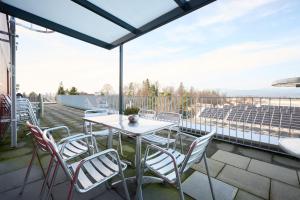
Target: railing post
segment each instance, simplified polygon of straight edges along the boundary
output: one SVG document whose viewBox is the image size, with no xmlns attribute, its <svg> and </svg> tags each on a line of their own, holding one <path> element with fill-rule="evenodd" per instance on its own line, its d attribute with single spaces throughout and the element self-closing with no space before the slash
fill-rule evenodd
<svg viewBox="0 0 300 200">
<path fill-rule="evenodd" d="M 39 109 L 40 113 L 40 118 L 43 118 L 44 116 L 44 106 L 43 97 L 40 93 L 39 96 L 39 105 L 40 111 Z"/>
</svg>

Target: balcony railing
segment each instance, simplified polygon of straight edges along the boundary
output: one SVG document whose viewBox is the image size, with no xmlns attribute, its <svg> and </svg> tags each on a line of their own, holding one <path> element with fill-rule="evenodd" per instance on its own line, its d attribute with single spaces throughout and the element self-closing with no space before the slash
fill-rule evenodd
<svg viewBox="0 0 300 200">
<path fill-rule="evenodd" d="M 263 149 L 273 151 L 280 151 L 278 144 L 279 137 L 300 137 L 300 98 L 247 97 L 193 97 L 189 96 L 181 97 L 172 96 L 162 97 L 138 97 L 124 96 L 124 107 L 133 106 L 145 109 L 151 109 L 157 112 L 177 112 L 182 114 L 181 129 L 185 132 L 197 135 L 206 133 L 213 129 L 217 131 L 216 139 Z M 84 109 L 96 107 L 100 105 L 104 105 L 109 108 L 110 112 L 118 112 L 118 96 L 87 96 L 77 104 L 85 104 Z"/>
</svg>

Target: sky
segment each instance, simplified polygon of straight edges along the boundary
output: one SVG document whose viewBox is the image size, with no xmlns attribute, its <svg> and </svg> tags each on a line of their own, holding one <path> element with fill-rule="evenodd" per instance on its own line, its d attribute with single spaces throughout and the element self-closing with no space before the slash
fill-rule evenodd
<svg viewBox="0 0 300 200">
<path fill-rule="evenodd" d="M 218 89 L 249 90 L 265 88 L 270 88 L 273 81 L 284 78 L 300 76 L 300 0 L 219 0 L 181 18 L 129 42 L 124 45 L 124 84 L 131 82 L 136 82 L 140 83 L 147 78 L 160 83 L 160 87 L 171 86 L 178 87 L 181 81 L 187 89 L 192 86 L 197 89 Z M 20 92 L 55 93 L 61 81 L 66 89 L 75 86 L 80 91 L 91 93 L 98 92 L 104 84 L 111 84 L 116 92 L 118 87 L 118 48 L 107 50 L 58 33 L 44 34 L 27 30 L 21 27 L 17 27 L 18 40 L 17 51 L 17 82 L 20 86 Z"/>
</svg>

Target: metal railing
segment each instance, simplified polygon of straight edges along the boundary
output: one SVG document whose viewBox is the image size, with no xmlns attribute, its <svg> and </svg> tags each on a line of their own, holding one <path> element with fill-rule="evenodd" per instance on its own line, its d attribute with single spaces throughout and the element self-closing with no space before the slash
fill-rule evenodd
<svg viewBox="0 0 300 200">
<path fill-rule="evenodd" d="M 124 96 L 124 108 L 132 106 L 138 107 L 144 109 L 149 109 L 154 110 L 158 113 L 163 112 L 176 112 L 182 114 L 181 127 L 182 131 L 190 134 L 197 135 L 205 134 L 211 130 L 216 129 L 216 134 L 215 139 L 226 141 L 277 152 L 280 151 L 278 144 L 279 138 L 286 137 L 300 137 L 300 98 L 285 98 L 263 97 L 208 97 L 186 96 L 182 97 L 176 96 L 161 96 L 157 97 L 131 96 Z M 108 108 L 110 113 L 118 113 L 119 100 L 118 95 L 106 96 L 98 96 L 94 95 L 84 96 L 78 95 L 76 96 L 62 96 L 58 102 L 68 106 L 72 106 L 83 109 L 89 109 L 102 108 L 105 101 L 105 108 Z"/>
<path fill-rule="evenodd" d="M 272 151 L 280 151 L 278 144 L 279 137 L 300 137 L 300 98 L 284 98 L 262 97 L 192 97 L 188 96 L 182 97 L 173 96 L 163 97 L 130 97 L 126 96 L 124 99 L 124 107 L 133 106 L 145 109 L 151 109 L 157 112 L 177 112 L 182 114 L 181 128 L 184 132 L 195 135 L 204 134 L 215 128 L 217 132 L 215 139 L 231 142 Z M 107 102 L 109 109 L 117 113 L 118 109 L 118 96 L 101 96 L 102 100 Z"/>
</svg>

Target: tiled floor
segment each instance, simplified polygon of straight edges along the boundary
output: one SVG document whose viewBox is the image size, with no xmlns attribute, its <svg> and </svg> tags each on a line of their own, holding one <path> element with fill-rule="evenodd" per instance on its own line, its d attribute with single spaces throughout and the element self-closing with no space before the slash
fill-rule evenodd
<svg viewBox="0 0 300 200">
<path fill-rule="evenodd" d="M 260 199 L 281 200 L 300 200 L 300 185 L 299 181 L 300 171 L 300 161 L 292 158 L 251 148 L 231 144 L 218 141 L 213 141 L 210 145 L 208 151 L 208 163 L 211 176 L 224 183 L 232 188 L 237 188 L 234 199 L 239 200 L 256 200 Z M 26 136 L 19 138 L 20 146 L 18 149 L 10 150 L 9 145 L 0 147 L 0 199 L 38 199 L 38 192 L 41 185 L 42 174 L 39 167 L 35 166 L 30 180 L 30 184 L 26 187 L 26 192 L 21 196 L 17 196 L 20 189 L 27 165 L 30 159 L 32 147 L 28 138 Z M 64 124 L 68 126 L 73 133 L 82 131 L 82 121 L 83 111 L 54 104 L 45 106 L 45 117 L 42 122 L 42 126 L 46 126 L 51 127 Z M 143 187 L 144 195 L 145 199 L 157 200 L 161 199 L 168 200 L 178 199 L 177 189 L 167 184 L 152 184 Z M 122 191 L 116 190 L 108 190 L 104 187 L 99 188 L 89 195 L 76 195 L 74 199 L 104 199 L 115 200 L 121 199 Z M 60 179 L 55 186 L 54 199 L 64 199 L 68 188 L 68 182 L 65 182 L 63 175 L 59 175 Z M 124 137 L 124 157 L 132 159 L 134 152 L 134 143 Z M 202 162 L 192 168 L 202 173 L 206 172 Z M 134 174 L 134 170 L 130 167 L 126 173 L 129 176 Z M 47 164 L 47 157 L 42 155 L 42 162 Z M 204 184 L 203 178 L 200 174 L 199 185 Z M 216 192 L 220 192 L 221 187 L 216 187 Z M 191 175 L 194 171 L 190 171 L 187 175 Z M 132 185 L 129 190 L 135 190 Z M 185 199 L 191 199 L 187 195 Z M 209 194 L 210 190 L 205 190 Z"/>
<path fill-rule="evenodd" d="M 228 184 L 239 188 L 239 191 L 235 199 L 253 199 L 251 198 L 272 199 L 295 200 L 300 199 L 300 193 L 299 170 L 297 175 L 297 169 L 289 168 L 273 164 L 228 152 L 219 149 L 215 154 L 213 154 L 209 160 L 209 168 L 212 176 Z M 203 173 L 206 173 L 203 162 L 194 166 L 193 168 Z"/>
</svg>

